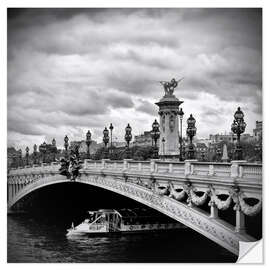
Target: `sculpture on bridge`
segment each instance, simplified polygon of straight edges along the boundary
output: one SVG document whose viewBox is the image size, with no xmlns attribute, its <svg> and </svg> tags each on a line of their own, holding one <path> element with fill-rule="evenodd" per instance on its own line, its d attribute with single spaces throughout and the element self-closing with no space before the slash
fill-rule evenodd
<svg viewBox="0 0 270 270">
<path fill-rule="evenodd" d="M 66 158 L 61 158 L 60 162 L 60 166 L 61 166 L 59 170 L 61 175 L 65 175 L 67 178 L 72 180 L 75 181 L 76 179 L 80 174 L 79 170 L 82 168 L 81 162 L 74 156 L 71 156 L 69 160 L 65 159 Z"/>
<path fill-rule="evenodd" d="M 159 82 L 163 85 L 165 93 L 165 96 L 169 96 L 173 95 L 174 90 L 178 85 L 178 83 L 182 80 L 184 79 L 182 78 L 176 81 L 174 78 L 169 82 L 165 81 L 161 81 Z"/>
</svg>

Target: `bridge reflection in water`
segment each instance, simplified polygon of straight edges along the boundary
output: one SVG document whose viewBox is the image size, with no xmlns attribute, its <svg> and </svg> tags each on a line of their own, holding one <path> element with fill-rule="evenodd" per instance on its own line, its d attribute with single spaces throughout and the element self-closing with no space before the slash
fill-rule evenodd
<svg viewBox="0 0 270 270">
<path fill-rule="evenodd" d="M 262 199 L 262 166 L 258 165 L 239 162 L 225 163 L 205 163 L 188 160 L 184 162 L 172 162 L 156 160 L 144 162 L 130 160 L 118 161 L 103 160 L 97 161 L 85 160 L 81 173 L 76 182 L 82 183 L 102 188 L 120 194 L 150 207 L 182 223 L 210 239 L 238 256 L 239 241 L 255 241 L 247 227 L 245 221 L 251 219 L 245 217 L 251 217 L 255 219 L 257 214 L 261 215 Z M 70 182 L 59 174 L 59 164 L 53 163 L 40 166 L 28 167 L 11 170 L 8 175 L 8 212 L 16 211 L 20 203 L 26 195 L 46 186 Z M 223 215 L 232 207 L 234 211 L 234 226 L 227 221 L 232 218 Z M 209 213 L 207 211 L 209 204 Z"/>
</svg>

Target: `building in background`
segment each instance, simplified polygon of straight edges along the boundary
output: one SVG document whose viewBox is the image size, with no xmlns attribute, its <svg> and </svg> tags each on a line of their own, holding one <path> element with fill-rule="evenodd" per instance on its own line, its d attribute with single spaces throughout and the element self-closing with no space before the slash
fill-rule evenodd
<svg viewBox="0 0 270 270">
<path fill-rule="evenodd" d="M 87 152 L 87 145 L 85 140 L 81 140 L 83 141 L 71 141 L 70 144 L 70 149 L 74 149 L 78 147 L 79 154 L 86 154 Z M 89 149 L 90 155 L 93 154 L 95 154 L 97 150 L 103 146 L 103 144 L 102 143 L 98 144 L 95 140 L 92 140 Z"/>
<path fill-rule="evenodd" d="M 22 152 L 21 150 L 17 150 L 13 147 L 8 147 L 7 150 L 7 166 L 8 168 L 15 167 L 19 166 L 22 158 Z"/>
<path fill-rule="evenodd" d="M 237 138 L 236 134 L 234 134 L 231 132 L 228 134 L 214 134 L 216 135 L 210 134 L 209 137 L 210 143 L 213 144 L 218 143 L 223 141 L 233 143 Z"/>
<path fill-rule="evenodd" d="M 139 135 L 137 135 L 134 137 L 133 146 L 153 146 L 153 141 L 151 135 L 151 131 L 144 131 L 144 133 Z M 157 141 L 157 145 L 159 145 L 159 138 Z"/>
<path fill-rule="evenodd" d="M 262 121 L 256 121 L 256 126 L 254 130 L 253 128 L 253 136 L 256 141 L 258 141 L 262 139 Z"/>
</svg>

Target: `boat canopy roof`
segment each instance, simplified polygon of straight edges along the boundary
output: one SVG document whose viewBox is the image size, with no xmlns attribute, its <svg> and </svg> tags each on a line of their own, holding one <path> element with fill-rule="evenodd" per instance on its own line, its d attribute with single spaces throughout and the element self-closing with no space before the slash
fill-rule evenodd
<svg viewBox="0 0 270 270">
<path fill-rule="evenodd" d="M 100 214 L 117 214 L 124 218 L 128 218 L 145 217 L 158 217 L 162 215 L 158 212 L 154 212 L 151 210 L 150 210 L 143 208 L 134 208 L 132 209 L 125 208 L 117 210 L 113 209 L 101 209 L 94 211 L 88 211 L 89 214 L 99 213 Z"/>
</svg>

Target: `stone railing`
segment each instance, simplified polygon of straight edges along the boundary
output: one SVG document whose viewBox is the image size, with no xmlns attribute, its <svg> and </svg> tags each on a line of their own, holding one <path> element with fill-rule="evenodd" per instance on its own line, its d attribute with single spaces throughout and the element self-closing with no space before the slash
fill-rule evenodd
<svg viewBox="0 0 270 270">
<path fill-rule="evenodd" d="M 40 165 L 34 165 L 30 166 L 30 165 L 24 167 L 20 167 L 16 169 L 10 169 L 8 175 L 24 175 L 36 173 L 47 172 L 54 172 L 52 171 L 58 172 L 59 168 L 59 162 L 53 162 L 51 163 L 43 163 Z"/>
<path fill-rule="evenodd" d="M 212 178 L 226 178 L 247 180 L 252 179 L 258 182 L 262 182 L 262 165 L 258 164 L 252 164 L 241 161 L 232 161 L 232 163 L 221 163 L 199 162 L 195 160 L 186 160 L 182 162 L 155 160 L 147 161 L 137 161 L 128 159 L 117 161 L 105 159 L 101 160 L 91 160 L 85 159 L 82 168 L 84 170 L 98 171 L 100 170 L 117 171 L 115 172 L 127 171 L 148 174 L 153 173 L 157 174 L 183 177 L 187 178 L 191 177 Z M 59 162 L 51 162 L 53 163 L 30 166 L 27 166 L 16 169 L 10 169 L 8 175 L 21 175 L 41 173 L 52 172 L 58 172 L 59 168 Z"/>
</svg>

